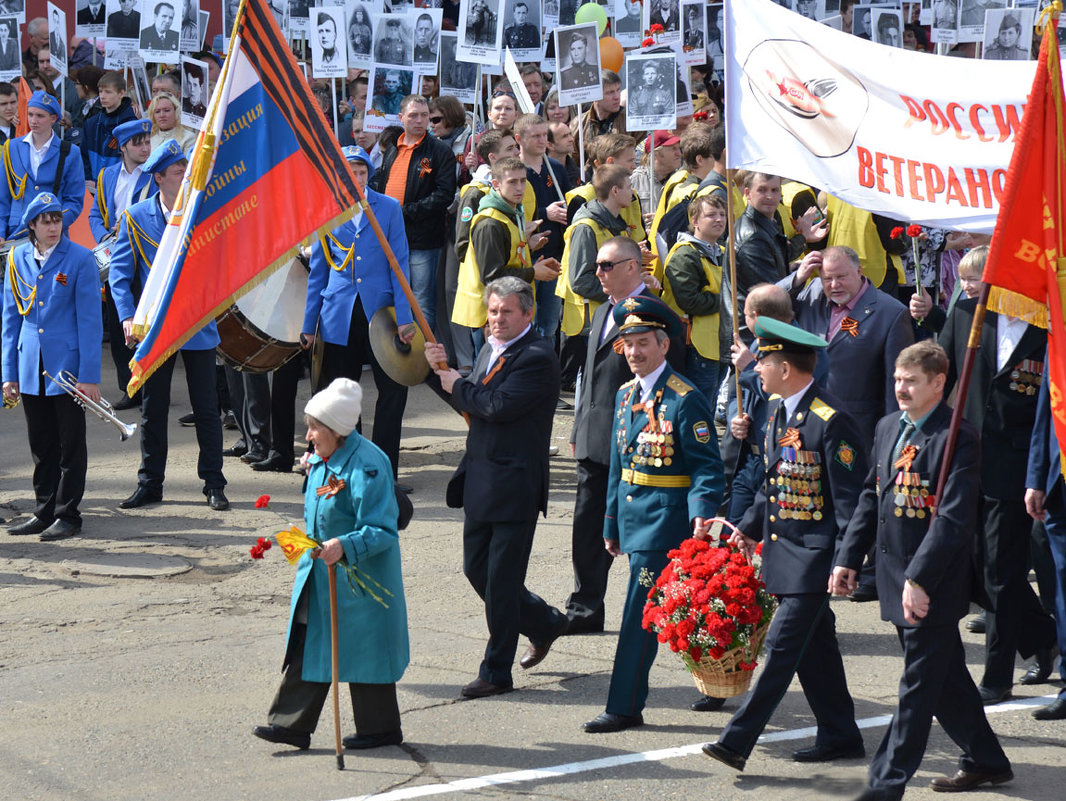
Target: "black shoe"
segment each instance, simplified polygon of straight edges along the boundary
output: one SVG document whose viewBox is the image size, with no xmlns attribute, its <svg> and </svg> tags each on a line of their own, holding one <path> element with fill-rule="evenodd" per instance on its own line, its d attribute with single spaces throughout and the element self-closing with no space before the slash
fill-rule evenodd
<svg viewBox="0 0 1066 801">
<path fill-rule="evenodd" d="M 65 539 L 72 537 L 80 533 L 81 527 L 79 523 L 74 523 L 60 519 L 57 519 L 46 529 L 40 534 L 39 540 L 43 542 L 47 542 Z"/>
<path fill-rule="evenodd" d="M 466 698 L 482 698 L 507 693 L 513 691 L 513 684 L 497 685 L 483 680 L 479 677 L 464 687 L 461 691 L 461 695 Z"/>
<path fill-rule="evenodd" d="M 857 796 L 851 801 L 901 801 L 904 793 L 891 790 L 867 787 Z"/>
<path fill-rule="evenodd" d="M 833 761 L 839 759 L 861 759 L 866 756 L 863 741 L 851 744 L 835 746 L 817 745 L 795 751 L 792 756 L 793 761 L 804 763 Z"/>
<path fill-rule="evenodd" d="M 1038 720 L 1059 720 L 1066 719 L 1066 698 L 1060 696 L 1050 704 L 1036 710 L 1032 713 L 1032 717 Z"/>
<path fill-rule="evenodd" d="M 931 789 L 936 792 L 965 792 L 986 784 L 998 785 L 1009 781 L 1014 778 L 1012 770 L 1008 767 L 1005 771 L 976 771 L 972 772 L 959 769 L 952 777 L 939 777 L 932 780 L 930 784 Z"/>
<path fill-rule="evenodd" d="M 988 706 L 995 705 L 1012 698 L 1011 687 L 1001 688 L 990 688 L 978 685 L 978 690 L 983 705 Z"/>
<path fill-rule="evenodd" d="M 230 504 L 221 488 L 217 488 L 204 491 L 207 499 L 207 503 L 212 510 L 219 511 L 229 510 Z"/>
<path fill-rule="evenodd" d="M 600 617 L 573 617 L 569 619 L 569 624 L 566 633 L 568 635 L 593 634 L 604 632 L 604 620 Z"/>
<path fill-rule="evenodd" d="M 363 735 L 355 734 L 344 737 L 342 741 L 343 746 L 348 749 L 359 750 L 401 744 L 403 741 L 402 731 L 395 731 L 379 734 Z"/>
<path fill-rule="evenodd" d="M 1025 674 L 1018 680 L 1021 685 L 1031 685 L 1045 683 L 1050 676 L 1054 665 L 1056 649 L 1050 647 L 1038 650 L 1032 663 Z"/>
<path fill-rule="evenodd" d="M 739 772 L 744 770 L 746 763 L 746 757 L 719 743 L 708 743 L 702 746 L 702 751 L 708 756 L 715 759 Z"/>
<path fill-rule="evenodd" d="M 268 457 L 263 460 L 250 463 L 251 468 L 255 471 L 268 471 L 288 473 L 292 473 L 293 461 L 292 457 L 286 457 L 273 451 Z"/>
<path fill-rule="evenodd" d="M 240 461 L 246 464 L 251 464 L 257 462 L 265 461 L 268 457 L 268 453 L 264 451 L 253 449 L 240 456 Z"/>
<path fill-rule="evenodd" d="M 982 634 L 986 633 L 986 615 L 985 611 L 981 611 L 980 613 L 967 621 L 965 625 L 966 629 L 971 632 L 977 634 Z"/>
<path fill-rule="evenodd" d="M 35 516 L 31 516 L 28 520 L 13 526 L 8 529 L 9 534 L 15 536 L 39 534 L 44 531 L 52 525 L 52 521 L 45 521 L 40 519 Z"/>
<path fill-rule="evenodd" d="M 642 715 L 638 714 L 633 716 L 616 714 L 604 712 L 592 720 L 583 724 L 583 730 L 587 733 L 612 733 L 643 725 Z"/>
<path fill-rule="evenodd" d="M 222 416 L 222 420 L 223 428 L 227 430 L 237 430 L 238 426 L 234 415 L 232 411 L 226 411 Z"/>
<path fill-rule="evenodd" d="M 254 736 L 272 743 L 290 745 L 302 750 L 307 750 L 310 745 L 310 734 L 297 732 L 281 726 L 272 724 L 265 726 L 254 726 L 252 732 Z"/>
<path fill-rule="evenodd" d="M 575 409 L 573 405 L 560 397 L 557 402 L 556 408 L 559 410 L 570 410 Z"/>
<path fill-rule="evenodd" d="M 122 411 L 141 407 L 139 394 L 132 398 L 125 393 L 124 392 L 122 396 L 119 400 L 112 404 L 112 408 L 117 411 Z"/>
<path fill-rule="evenodd" d="M 248 449 L 243 440 L 239 440 L 235 445 L 222 451 L 222 455 L 226 457 L 242 457 L 248 453 Z"/>
<path fill-rule="evenodd" d="M 138 508 L 150 504 L 162 502 L 162 495 L 161 491 L 154 491 L 142 486 L 138 486 L 134 493 L 119 504 L 119 508 L 124 509 L 129 509 Z"/>
<path fill-rule="evenodd" d="M 727 699 L 704 695 L 698 700 L 690 705 L 690 710 L 698 712 L 710 712 L 719 710 L 724 704 Z"/>
<path fill-rule="evenodd" d="M 863 585 L 859 584 L 847 597 L 850 601 L 859 603 L 875 601 L 878 600 L 878 596 L 876 587 L 872 585 Z"/>
<path fill-rule="evenodd" d="M 195 426 L 195 414 L 192 412 L 186 414 L 179 417 L 178 421 L 181 426 L 187 427 L 191 427 Z"/>
</svg>

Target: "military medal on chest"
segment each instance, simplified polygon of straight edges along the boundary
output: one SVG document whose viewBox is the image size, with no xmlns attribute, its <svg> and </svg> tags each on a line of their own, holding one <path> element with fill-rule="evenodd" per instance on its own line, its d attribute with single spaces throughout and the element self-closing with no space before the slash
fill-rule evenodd
<svg viewBox="0 0 1066 801">
<path fill-rule="evenodd" d="M 1009 388 L 1014 391 L 1031 396 L 1035 395 L 1042 383 L 1043 363 L 1027 358 L 1014 367 L 1010 374 Z"/>
<path fill-rule="evenodd" d="M 893 487 L 894 516 L 899 517 L 906 516 L 910 518 L 924 519 L 935 503 L 935 496 L 929 491 L 929 479 L 923 479 L 920 473 L 910 470 L 920 448 L 913 444 L 907 444 L 893 464 L 893 468 L 897 471 Z"/>
<path fill-rule="evenodd" d="M 818 521 L 823 518 L 824 498 L 821 492 L 821 456 L 818 452 L 803 449 L 799 430 L 791 427 L 777 440 L 782 452 L 776 469 L 777 475 L 771 479 L 771 484 L 777 488 L 776 494 L 770 497 L 771 502 L 775 502 L 779 510 L 778 515 L 780 519 L 810 520 Z"/>
<path fill-rule="evenodd" d="M 647 421 L 637 436 L 637 446 L 631 458 L 634 467 L 660 467 L 672 465 L 674 453 L 673 422 L 665 419 L 666 403 L 661 403 L 656 411 L 656 404 L 662 400 L 663 391 L 661 387 L 654 396 L 644 403 L 636 404 L 632 407 L 634 413 L 643 412 L 647 417 Z"/>
</svg>

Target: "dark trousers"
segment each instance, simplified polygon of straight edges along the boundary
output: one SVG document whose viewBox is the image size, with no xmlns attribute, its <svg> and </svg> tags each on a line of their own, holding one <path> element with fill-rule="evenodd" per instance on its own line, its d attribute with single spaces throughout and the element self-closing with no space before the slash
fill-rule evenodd
<svg viewBox="0 0 1066 801">
<path fill-rule="evenodd" d="M 104 323 L 108 332 L 110 350 L 116 370 L 116 377 L 121 391 L 125 394 L 131 375 L 129 364 L 134 355 L 134 350 L 125 344 L 125 337 L 121 322 L 118 317 L 118 313 L 109 288 L 105 293 L 104 310 Z M 136 393 L 133 397 L 137 398 L 140 394 Z"/>
<path fill-rule="evenodd" d="M 574 575 L 574 588 L 565 605 L 568 618 L 592 625 L 602 625 L 604 618 L 604 598 L 613 557 L 606 550 L 602 533 L 605 511 L 609 467 L 590 460 L 577 460 L 577 487 L 572 530 L 572 560 Z"/>
<path fill-rule="evenodd" d="M 36 501 L 35 516 L 44 522 L 60 519 L 79 525 L 81 518 L 78 508 L 84 493 L 87 468 L 87 454 L 85 412 L 68 394 L 64 393 L 56 396 L 21 394 L 27 426 L 29 444 L 34 466 L 32 480 Z M 48 380 L 42 376 L 40 380 L 43 387 Z"/>
<path fill-rule="evenodd" d="M 667 563 L 666 551 L 637 551 L 629 554 L 629 578 L 619 635 L 612 671 L 606 707 L 608 713 L 630 716 L 638 715 L 644 708 L 648 693 L 648 677 L 657 653 L 658 642 L 656 634 L 644 630 L 642 624 L 644 605 L 647 599 L 648 589 L 639 584 L 640 572 L 646 568 L 654 576 L 658 576 Z"/>
<path fill-rule="evenodd" d="M 588 346 L 587 325 L 585 332 L 571 336 L 564 336 L 560 352 L 561 374 L 561 382 L 564 387 L 575 383 L 579 372 L 585 364 Z"/>
<path fill-rule="evenodd" d="M 1055 570 L 1055 617 L 1057 637 L 1060 653 L 1066 654 L 1066 486 L 1060 479 L 1046 499 L 1047 515 L 1044 522 Z M 1059 659 L 1060 677 L 1066 682 L 1066 660 Z M 1060 697 L 1066 698 L 1066 688 L 1060 692 Z"/>
<path fill-rule="evenodd" d="M 270 393 L 269 375 L 239 371 L 226 364 L 225 371 L 230 401 L 236 422 L 243 441 L 250 452 L 267 454 L 271 444 Z"/>
<path fill-rule="evenodd" d="M 1028 580 L 1032 520 L 1026 512 L 1023 500 L 1002 500 L 985 497 L 983 501 L 984 584 L 991 607 L 986 614 L 986 648 L 985 671 L 980 685 L 992 689 L 1003 689 L 1012 687 L 1016 652 L 1026 659 L 1042 648 L 1049 648 L 1056 642 L 1054 619 L 1044 610 Z"/>
<path fill-rule="evenodd" d="M 787 690 L 794 676 L 798 676 L 806 699 L 817 721 L 816 744 L 831 747 L 861 743 L 862 737 L 855 722 L 853 701 L 849 692 L 835 629 L 835 616 L 825 594 L 780 595 L 779 604 L 767 635 L 763 669 L 751 692 L 722 732 L 719 741 L 731 749 L 745 756 L 749 755 Z"/>
<path fill-rule="evenodd" d="M 206 350 L 180 350 L 184 364 L 190 401 L 193 409 L 199 452 L 197 468 L 199 476 L 204 483 L 204 491 L 222 488 L 227 484 L 222 472 L 222 425 L 219 413 L 214 349 Z M 168 422 L 172 379 L 176 357 L 171 357 L 159 367 L 143 385 L 142 394 L 141 447 L 142 461 L 138 476 L 139 485 L 155 491 L 162 492 L 168 451 Z"/>
<path fill-rule="evenodd" d="M 512 685 L 511 671 L 520 633 L 536 644 L 555 637 L 566 621 L 564 615 L 526 588 L 524 584 L 537 520 L 497 522 L 478 521 L 467 518 L 464 523 L 463 541 L 464 573 L 480 598 L 484 601 L 489 639 L 479 671 L 481 680 L 498 685 Z"/>
<path fill-rule="evenodd" d="M 331 686 L 327 683 L 303 681 L 302 676 L 303 651 L 306 634 L 306 624 L 294 623 L 291 633 L 287 664 L 282 681 L 271 704 L 268 714 L 269 723 L 302 733 L 314 733 Z M 348 683 L 357 735 L 383 734 L 400 731 L 401 727 L 395 684 L 370 684 Z"/>
<path fill-rule="evenodd" d="M 911 628 L 896 627 L 904 655 L 904 670 L 899 687 L 899 705 L 871 761 L 869 772 L 869 786 L 902 797 L 906 785 L 922 762 L 934 714 L 946 733 L 964 752 L 957 765 L 962 770 L 1003 772 L 1009 768 L 1009 762 L 987 720 L 979 694 L 967 668 L 964 649 L 957 625 Z"/>
<path fill-rule="evenodd" d="M 270 404 L 271 450 L 292 462 L 295 454 L 295 405 L 299 379 L 303 376 L 305 358 L 301 352 L 273 372 L 271 380 Z"/>
<path fill-rule="evenodd" d="M 325 343 L 319 386 L 314 388 L 316 392 L 325 387 L 336 378 L 345 377 L 359 382 L 365 360 L 370 363 L 378 393 L 374 414 L 372 441 L 388 456 L 393 467 L 394 479 L 397 474 L 402 422 L 407 400 L 408 388 L 394 381 L 380 366 L 370 347 L 368 335 L 368 322 L 359 298 L 354 305 L 347 346 Z M 361 423 L 356 429 L 362 432 Z"/>
</svg>

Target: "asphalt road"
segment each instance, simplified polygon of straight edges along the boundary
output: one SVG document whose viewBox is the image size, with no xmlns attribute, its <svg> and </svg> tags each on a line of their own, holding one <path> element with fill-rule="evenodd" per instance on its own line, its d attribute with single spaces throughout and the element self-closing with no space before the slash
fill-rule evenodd
<svg viewBox="0 0 1066 801">
<path fill-rule="evenodd" d="M 850 799 L 865 778 L 865 760 L 810 766 L 790 762 L 791 751 L 810 742 L 813 719 L 795 681 L 743 774 L 736 775 L 698 751 L 722 729 L 738 700 L 716 713 L 693 713 L 686 707 L 698 696 L 679 659 L 661 651 L 653 670 L 646 726 L 613 735 L 586 735 L 580 725 L 603 710 L 624 589 L 624 570 L 613 569 L 605 634 L 561 639 L 543 664 L 527 673 L 515 668 L 516 693 L 483 700 L 459 700 L 459 689 L 475 676 L 486 638 L 483 609 L 461 571 L 461 515 L 443 505 L 444 484 L 462 454 L 465 425 L 426 388 L 412 390 L 406 420 L 400 479 L 414 487 L 415 519 L 401 536 L 413 660 L 399 687 L 405 744 L 346 756 L 346 770 L 336 770 L 329 705 L 308 752 L 273 746 L 250 736 L 250 726 L 262 723 L 280 675 L 293 570 L 276 550 L 254 563 L 247 552 L 257 537 L 274 534 L 302 515 L 298 475 L 259 474 L 229 458 L 226 465 L 231 512 L 212 512 L 199 492 L 194 431 L 176 424 L 189 407 L 179 362 L 170 425 L 171 448 L 164 504 L 123 513 L 116 505 L 135 488 L 139 452 L 136 440 L 120 444 L 115 429 L 89 418 L 90 469 L 81 537 L 52 544 L 0 534 L 0 798 L 94 801 L 184 801 L 454 798 L 619 799 Z M 1066 725 L 1033 721 L 1030 711 L 1061 686 L 1015 687 L 1017 703 L 991 709 L 991 720 L 1015 766 L 1014 782 L 968 798 L 1055 801 L 1063 797 Z M 901 663 L 894 634 L 873 605 L 833 601 L 848 677 L 870 754 L 894 706 Z M 560 606 L 571 588 L 569 549 L 574 473 L 567 443 L 573 413 L 557 415 L 550 515 L 539 524 L 527 584 L 534 591 Z M 21 410 L 0 412 L 0 518 L 31 511 L 30 461 Z M 926 758 L 906 797 L 930 799 L 929 778 L 954 771 L 957 749 L 935 725 Z M 980 671 L 982 639 L 964 632 L 971 670 Z M 342 733 L 353 731 L 345 693 L 342 689 Z M 272 496 L 267 509 L 254 509 L 257 496 Z M 372 410 L 373 381 L 363 381 Z M 105 394 L 116 394 L 109 374 Z"/>
</svg>

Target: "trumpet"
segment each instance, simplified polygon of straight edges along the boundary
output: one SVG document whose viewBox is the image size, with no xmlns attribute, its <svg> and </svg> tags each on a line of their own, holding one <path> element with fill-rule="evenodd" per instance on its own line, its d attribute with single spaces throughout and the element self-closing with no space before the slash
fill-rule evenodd
<svg viewBox="0 0 1066 801">
<path fill-rule="evenodd" d="M 137 424 L 127 424 L 117 417 L 110 403 L 102 398 L 99 402 L 94 401 L 77 389 L 75 376 L 68 371 L 61 371 L 57 377 L 53 377 L 46 371 L 42 371 L 44 375 L 74 399 L 81 406 L 90 411 L 103 421 L 110 423 L 120 430 L 121 441 L 127 441 L 137 430 Z"/>
</svg>

